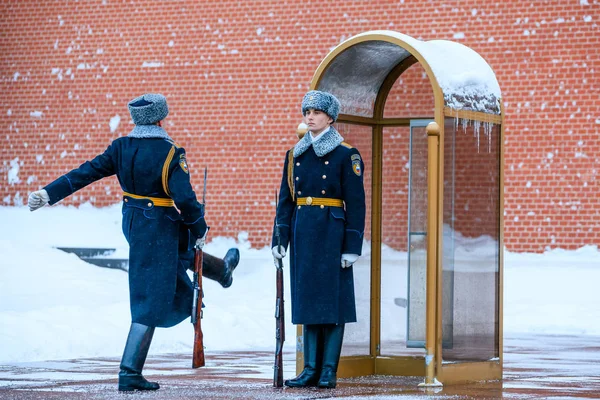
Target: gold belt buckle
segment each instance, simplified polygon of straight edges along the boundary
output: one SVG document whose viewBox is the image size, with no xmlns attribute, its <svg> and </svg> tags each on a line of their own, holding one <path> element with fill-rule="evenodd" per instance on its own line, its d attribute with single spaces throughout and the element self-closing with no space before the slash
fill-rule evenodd
<svg viewBox="0 0 600 400">
<path fill-rule="evenodd" d="M 311 206 L 313 202 L 313 198 L 309 196 L 309 197 L 306 198 L 306 204 L 310 206 L 310 204 Z"/>
</svg>

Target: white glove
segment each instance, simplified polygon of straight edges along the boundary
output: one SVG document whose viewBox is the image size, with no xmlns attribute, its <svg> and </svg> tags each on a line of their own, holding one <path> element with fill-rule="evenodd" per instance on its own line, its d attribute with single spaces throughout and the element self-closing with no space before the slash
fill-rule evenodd
<svg viewBox="0 0 600 400">
<path fill-rule="evenodd" d="M 31 193 L 28 198 L 28 204 L 30 211 L 34 211 L 42 207 L 48 203 L 50 199 L 48 194 L 46 190 L 42 189 L 41 190 L 35 191 Z"/>
<path fill-rule="evenodd" d="M 206 231 L 206 232 L 203 237 L 197 239 L 195 245 L 195 247 L 201 250 L 205 245 L 206 240 L 208 232 L 208 228 Z"/>
<path fill-rule="evenodd" d="M 285 248 L 282 246 L 274 246 L 272 249 L 272 253 L 274 258 L 277 259 L 282 259 L 285 257 L 286 253 Z"/>
<path fill-rule="evenodd" d="M 358 260 L 359 256 L 358 254 L 342 254 L 341 261 L 341 267 L 343 268 L 347 268 L 351 266 Z"/>
<path fill-rule="evenodd" d="M 279 268 L 279 262 L 285 257 L 286 253 L 285 248 L 282 246 L 274 246 L 272 249 L 273 258 L 274 264 L 276 268 Z"/>
</svg>

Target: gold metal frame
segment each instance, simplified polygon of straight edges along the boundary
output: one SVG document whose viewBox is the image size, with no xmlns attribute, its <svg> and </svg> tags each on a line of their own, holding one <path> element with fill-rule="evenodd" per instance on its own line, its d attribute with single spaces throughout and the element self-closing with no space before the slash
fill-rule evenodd
<svg viewBox="0 0 600 400">
<path fill-rule="evenodd" d="M 316 70 L 311 81 L 310 90 L 317 89 L 326 69 L 336 57 L 352 46 L 367 41 L 382 41 L 394 44 L 408 51 L 411 55 L 393 69 L 385 79 L 376 97 L 372 118 L 340 114 L 338 121 L 343 123 L 372 126 L 373 130 L 372 147 L 372 224 L 371 228 L 372 242 L 371 266 L 370 355 L 342 357 L 338 372 L 339 377 L 361 376 L 377 374 L 426 377 L 422 386 L 436 386 L 441 382 L 445 384 L 481 380 L 497 380 L 502 378 L 503 326 L 503 263 L 504 223 L 503 219 L 504 115 L 502 103 L 500 115 L 453 109 L 445 106 L 443 92 L 427 60 L 412 46 L 395 36 L 378 32 L 354 37 L 340 44 L 325 57 Z M 499 320 L 499 359 L 492 361 L 444 364 L 442 358 L 442 267 L 441 263 L 443 214 L 444 134 L 444 120 L 446 116 L 500 124 L 500 205 L 498 316 Z M 436 122 L 427 126 L 428 144 L 428 222 L 426 304 L 426 356 L 402 356 L 382 357 L 379 352 L 380 335 L 381 257 L 382 153 L 383 144 L 382 135 L 384 126 L 408 126 L 413 119 L 432 119 Z M 432 87 L 435 108 L 434 115 L 420 118 L 383 118 L 384 106 L 390 91 L 400 75 L 415 63 L 419 63 L 426 72 Z M 299 373 L 303 367 L 303 352 L 298 350 L 296 368 Z M 297 326 L 298 346 L 302 345 L 302 326 Z"/>
</svg>

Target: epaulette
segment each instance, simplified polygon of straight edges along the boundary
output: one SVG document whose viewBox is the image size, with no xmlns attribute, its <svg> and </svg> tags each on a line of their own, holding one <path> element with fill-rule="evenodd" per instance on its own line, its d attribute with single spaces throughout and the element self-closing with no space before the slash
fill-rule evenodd
<svg viewBox="0 0 600 400">
<path fill-rule="evenodd" d="M 351 149 L 354 147 L 349 144 L 350 143 L 345 142 L 342 142 L 341 145 L 347 148 Z"/>
</svg>

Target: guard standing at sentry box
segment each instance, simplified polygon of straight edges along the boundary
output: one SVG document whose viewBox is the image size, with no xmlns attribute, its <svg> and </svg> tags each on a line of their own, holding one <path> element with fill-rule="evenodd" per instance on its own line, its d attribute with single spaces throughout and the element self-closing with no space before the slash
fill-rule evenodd
<svg viewBox="0 0 600 400">
<path fill-rule="evenodd" d="M 116 174 L 123 192 L 122 229 L 129 244 L 129 285 L 132 322 L 120 366 L 118 391 L 157 390 L 160 386 L 143 378 L 142 371 L 155 328 L 174 326 L 191 315 L 194 288 L 185 270 L 193 268 L 194 244 L 203 245 L 208 229 L 204 216 L 204 205 L 198 202 L 191 184 L 185 150 L 172 140 L 160 122 L 169 114 L 166 98 L 159 94 L 145 94 L 127 103 L 135 128 L 126 136 L 115 139 L 102 154 L 57 179 L 40 190 L 29 194 L 29 208 L 33 211 L 47 204 L 54 204 L 96 180 Z M 239 251 L 234 248 L 229 250 L 223 260 L 205 253 L 203 263 L 203 276 L 218 282 L 225 288 L 232 284 L 232 274 L 239 261 Z"/>
<path fill-rule="evenodd" d="M 285 385 L 291 387 L 315 386 L 325 388 L 336 388 L 337 371 L 342 346 L 345 323 L 356 322 L 354 286 L 352 266 L 361 254 L 364 233 L 365 215 L 365 196 L 363 183 L 364 165 L 358 150 L 349 145 L 331 124 L 336 121 L 340 107 L 338 99 L 330 93 L 319 91 L 309 91 L 302 100 L 301 110 L 310 131 L 286 154 L 279 195 L 279 201 L 275 223 L 279 227 L 281 247 L 277 245 L 275 229 L 271 249 L 276 260 L 286 256 L 285 248 L 290 244 L 290 268 L 292 323 L 303 324 L 304 356 L 304 369 L 298 377 L 284 381 Z"/>
</svg>

